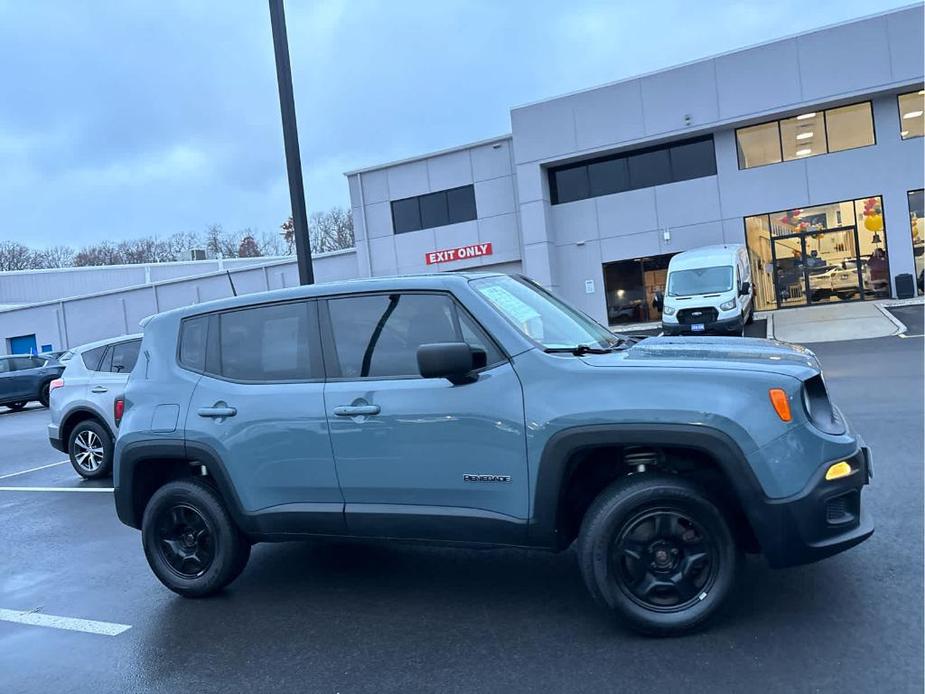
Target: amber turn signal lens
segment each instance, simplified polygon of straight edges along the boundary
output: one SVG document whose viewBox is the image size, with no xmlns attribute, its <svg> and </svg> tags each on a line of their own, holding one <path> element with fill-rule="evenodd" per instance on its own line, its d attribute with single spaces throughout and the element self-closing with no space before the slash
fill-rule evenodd
<svg viewBox="0 0 925 694">
<path fill-rule="evenodd" d="M 826 472 L 825 479 L 829 481 L 842 478 L 850 475 L 853 471 L 849 463 L 845 461 L 841 461 L 830 466 Z"/>
<path fill-rule="evenodd" d="M 790 422 L 792 418 L 789 401 L 786 393 L 783 389 L 777 388 L 769 389 L 769 394 L 771 402 L 777 414 L 782 421 L 786 422 Z"/>
</svg>

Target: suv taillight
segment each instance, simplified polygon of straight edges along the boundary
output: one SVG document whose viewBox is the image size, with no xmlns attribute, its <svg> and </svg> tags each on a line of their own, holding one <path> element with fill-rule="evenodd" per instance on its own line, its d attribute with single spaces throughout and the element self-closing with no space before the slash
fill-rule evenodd
<svg viewBox="0 0 925 694">
<path fill-rule="evenodd" d="M 117 397 L 114 401 L 114 406 L 113 404 L 114 412 L 114 419 L 116 426 L 119 426 L 124 413 L 125 402 L 123 397 Z"/>
<path fill-rule="evenodd" d="M 49 384 L 49 392 L 53 391 L 58 388 L 63 387 L 65 383 L 63 378 L 59 378 L 52 380 Z"/>
</svg>

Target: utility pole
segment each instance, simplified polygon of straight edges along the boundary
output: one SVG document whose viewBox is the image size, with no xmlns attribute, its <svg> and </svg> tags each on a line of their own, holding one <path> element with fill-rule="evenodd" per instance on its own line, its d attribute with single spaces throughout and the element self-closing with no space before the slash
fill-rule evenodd
<svg viewBox="0 0 925 694">
<path fill-rule="evenodd" d="M 271 21 L 286 159 L 294 230 L 294 236 L 300 283 L 302 285 L 314 284 L 314 277 L 308 231 L 307 215 L 296 120 L 288 42 L 283 3 L 283 0 L 269 0 L 269 5 Z"/>
</svg>

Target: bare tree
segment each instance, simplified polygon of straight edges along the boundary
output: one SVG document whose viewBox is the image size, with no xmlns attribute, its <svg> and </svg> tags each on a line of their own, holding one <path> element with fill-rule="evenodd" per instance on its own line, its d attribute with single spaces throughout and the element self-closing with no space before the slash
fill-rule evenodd
<svg viewBox="0 0 925 694">
<path fill-rule="evenodd" d="M 177 232 L 166 238 L 163 243 L 166 259 L 172 261 L 191 260 L 190 250 L 197 248 L 204 248 L 205 244 L 200 235 L 192 231 Z"/>
<path fill-rule="evenodd" d="M 340 207 L 334 207 L 324 212 L 316 212 L 311 215 L 309 221 L 309 236 L 313 251 L 321 253 L 352 248 L 355 244 L 351 211 Z"/>
<path fill-rule="evenodd" d="M 286 255 L 292 255 L 295 241 L 295 230 L 293 217 L 291 215 L 280 227 L 281 231 L 280 233 L 286 245 Z"/>
<path fill-rule="evenodd" d="M 26 246 L 18 242 L 12 241 L 4 241 L 0 243 L 0 271 L 21 270 L 34 268 L 34 252 Z"/>
<path fill-rule="evenodd" d="M 58 268 L 63 268 L 73 266 L 75 252 L 70 246 L 62 245 L 57 245 L 33 252 L 33 267 L 41 269 Z"/>
<path fill-rule="evenodd" d="M 74 259 L 74 265 L 80 267 L 86 266 L 113 265 L 121 264 L 125 263 L 125 257 L 116 245 L 109 241 L 105 241 L 99 243 L 86 246 L 76 253 Z"/>
<path fill-rule="evenodd" d="M 257 243 L 262 256 L 276 256 L 291 255 L 291 248 L 287 247 L 286 241 L 281 233 L 270 233 L 264 232 Z"/>
</svg>

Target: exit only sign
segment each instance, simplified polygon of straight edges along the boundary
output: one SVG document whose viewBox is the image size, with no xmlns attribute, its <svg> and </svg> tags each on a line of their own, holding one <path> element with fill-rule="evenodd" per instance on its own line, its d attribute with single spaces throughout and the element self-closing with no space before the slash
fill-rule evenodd
<svg viewBox="0 0 925 694">
<path fill-rule="evenodd" d="M 450 249 L 433 251 L 425 254 L 426 265 L 462 260 L 485 256 L 492 255 L 492 243 L 486 243 L 474 244 Z"/>
</svg>

